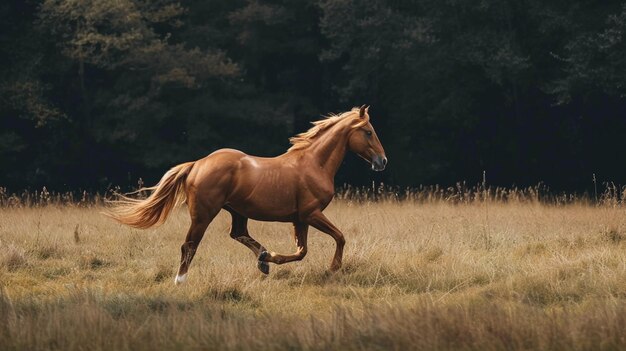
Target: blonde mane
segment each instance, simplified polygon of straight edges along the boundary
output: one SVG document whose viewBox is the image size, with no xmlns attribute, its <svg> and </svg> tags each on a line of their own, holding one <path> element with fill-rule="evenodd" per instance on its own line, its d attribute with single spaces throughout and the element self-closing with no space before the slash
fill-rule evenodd
<svg viewBox="0 0 626 351">
<path fill-rule="evenodd" d="M 339 122 L 348 118 L 355 117 L 359 118 L 359 107 L 353 107 L 352 110 L 339 114 L 331 114 L 320 120 L 312 122 L 313 126 L 307 131 L 290 138 L 289 140 L 292 145 L 288 150 L 288 152 L 307 148 L 312 144 L 312 140 L 322 132 L 329 129 Z M 357 128 L 361 127 L 369 122 L 369 114 L 367 112 L 359 123 L 355 124 L 352 128 Z"/>
</svg>

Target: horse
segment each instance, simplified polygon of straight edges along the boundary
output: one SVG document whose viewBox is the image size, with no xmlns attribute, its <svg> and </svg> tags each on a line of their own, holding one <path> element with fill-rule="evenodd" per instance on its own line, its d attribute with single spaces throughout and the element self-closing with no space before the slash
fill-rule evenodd
<svg viewBox="0 0 626 351">
<path fill-rule="evenodd" d="M 330 267 L 331 273 L 341 268 L 345 239 L 343 233 L 322 213 L 334 197 L 334 177 L 348 149 L 371 164 L 371 170 L 383 171 L 387 163 L 385 151 L 370 121 L 369 108 L 364 105 L 340 114 L 332 114 L 321 120 L 315 121 L 310 129 L 289 139 L 292 145 L 285 153 L 273 158 L 251 156 L 235 149 L 220 149 L 199 160 L 180 164 L 170 169 L 155 186 L 143 188 L 136 192 L 152 191 L 146 199 L 137 199 L 122 195 L 106 214 L 121 223 L 132 227 L 144 229 L 163 223 L 172 209 L 186 201 L 191 219 L 191 224 L 181 248 L 181 259 L 179 269 L 174 281 L 176 285 L 185 282 L 189 267 L 207 228 L 217 214 L 223 209 L 229 212 L 232 217 L 230 236 L 250 249 L 257 259 L 257 267 L 263 274 L 269 274 L 269 263 L 280 264 L 302 260 L 307 253 L 307 238 L 309 225 L 329 235 L 336 241 L 336 248 Z M 296 251 L 292 254 L 281 254 L 269 251 L 251 236 L 247 228 L 248 219 L 263 221 L 288 222 L 293 223 Z"/>
</svg>

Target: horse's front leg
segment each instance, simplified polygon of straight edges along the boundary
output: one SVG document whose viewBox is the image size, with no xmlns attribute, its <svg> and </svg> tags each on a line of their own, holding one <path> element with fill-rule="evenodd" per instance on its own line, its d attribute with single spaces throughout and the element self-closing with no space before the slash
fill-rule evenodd
<svg viewBox="0 0 626 351">
<path fill-rule="evenodd" d="M 336 242 L 336 249 L 330 268 L 331 271 L 336 271 L 341 268 L 342 264 L 343 249 L 345 244 L 345 240 L 344 236 L 339 229 L 334 226 L 326 217 L 321 211 L 317 211 L 308 216 L 306 222 L 315 228 L 333 237 Z"/>
<path fill-rule="evenodd" d="M 296 243 L 297 249 L 295 253 L 290 255 L 284 255 L 271 252 L 264 251 L 260 253 L 259 258 L 259 262 L 271 262 L 277 264 L 282 264 L 294 261 L 302 260 L 305 256 L 307 252 L 307 244 L 308 228 L 308 224 L 300 223 L 294 223 L 294 238 Z"/>
</svg>

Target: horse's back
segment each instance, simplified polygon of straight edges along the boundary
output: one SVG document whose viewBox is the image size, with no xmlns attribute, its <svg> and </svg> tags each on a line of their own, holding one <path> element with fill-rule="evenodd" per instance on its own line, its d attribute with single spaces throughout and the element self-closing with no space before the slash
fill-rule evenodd
<svg viewBox="0 0 626 351">
<path fill-rule="evenodd" d="M 220 149 L 203 158 L 196 161 L 188 177 L 190 185 L 200 185 L 204 180 L 206 178 L 217 173 L 225 173 L 232 172 L 238 168 L 241 159 L 247 155 L 239 150 L 231 149 Z"/>
<path fill-rule="evenodd" d="M 220 149 L 204 158 L 197 161 L 189 175 L 187 185 L 189 191 L 193 192 L 198 201 L 223 202 L 221 206 L 226 205 L 243 215 L 254 219 L 267 220 L 291 220 L 296 210 L 297 173 L 289 159 L 259 157 L 248 155 L 238 150 L 230 149 Z"/>
</svg>

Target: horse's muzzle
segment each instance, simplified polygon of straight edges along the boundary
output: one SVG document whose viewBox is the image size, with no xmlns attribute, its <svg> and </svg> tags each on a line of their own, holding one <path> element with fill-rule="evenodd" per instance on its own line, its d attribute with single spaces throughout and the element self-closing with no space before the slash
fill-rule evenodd
<svg viewBox="0 0 626 351">
<path fill-rule="evenodd" d="M 383 156 L 378 155 L 374 155 L 371 162 L 372 166 L 372 170 L 377 171 L 382 171 L 385 169 L 387 162 L 387 158 Z"/>
</svg>

